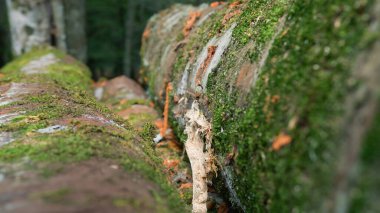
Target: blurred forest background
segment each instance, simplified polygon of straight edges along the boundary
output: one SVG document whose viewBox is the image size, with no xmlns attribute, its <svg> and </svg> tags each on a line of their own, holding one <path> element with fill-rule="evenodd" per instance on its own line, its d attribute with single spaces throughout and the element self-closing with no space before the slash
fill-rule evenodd
<svg viewBox="0 0 380 213">
<path fill-rule="evenodd" d="M 140 59 L 139 54 L 142 34 L 147 22 L 152 15 L 160 10 L 167 8 L 176 3 L 181 3 L 197 5 L 212 2 L 209 0 L 65 0 L 65 2 L 75 1 L 75 7 L 81 6 L 85 8 L 75 8 L 85 10 L 85 27 L 87 54 L 84 60 L 92 70 L 94 78 L 98 79 L 102 77 L 109 78 L 123 74 L 135 78 L 137 74 L 140 64 Z M 0 0 L 0 68 L 12 59 L 11 42 L 6 0 Z"/>
</svg>

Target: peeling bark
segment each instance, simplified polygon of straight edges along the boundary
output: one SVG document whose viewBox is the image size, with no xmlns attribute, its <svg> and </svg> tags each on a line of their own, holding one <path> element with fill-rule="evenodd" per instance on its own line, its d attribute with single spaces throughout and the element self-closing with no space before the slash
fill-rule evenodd
<svg viewBox="0 0 380 213">
<path fill-rule="evenodd" d="M 212 137 L 211 128 L 211 124 L 207 120 L 200 110 L 198 102 L 194 101 L 190 110 L 187 111 L 185 115 L 186 122 L 186 126 L 184 131 L 187 136 L 187 139 L 185 143 L 186 152 L 189 158 L 191 165 L 193 180 L 193 199 L 192 204 L 194 213 L 202 213 L 207 212 L 207 203 L 208 195 L 207 184 L 209 180 L 208 176 L 212 173 L 215 168 L 213 160 L 213 155 L 211 145 Z"/>
</svg>

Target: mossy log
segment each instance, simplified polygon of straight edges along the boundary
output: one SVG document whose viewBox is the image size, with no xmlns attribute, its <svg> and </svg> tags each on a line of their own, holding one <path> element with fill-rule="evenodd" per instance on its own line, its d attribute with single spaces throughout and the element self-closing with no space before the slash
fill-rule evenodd
<svg viewBox="0 0 380 213">
<path fill-rule="evenodd" d="M 85 66 L 74 59 L 53 48 L 45 47 L 35 49 L 11 62 L 1 70 L 0 85 L 0 212 L 174 212 L 184 212 L 186 208 L 175 189 L 168 185 L 160 160 L 153 154 L 152 141 L 154 134 L 150 125 L 143 125 L 136 129 L 127 122 L 109 111 L 106 107 L 98 103 L 92 95 L 90 73 Z"/>
<path fill-rule="evenodd" d="M 256 211 L 281 212 L 343 212 L 380 211 L 380 206 L 376 199 L 379 195 L 379 176 L 376 172 L 380 157 L 374 150 L 379 150 L 379 126 L 380 52 L 380 4 L 378 0 L 365 1 L 347 0 L 343 1 L 297 0 L 273 1 L 241 0 L 230 3 L 217 2 L 197 7 L 176 5 L 152 17 L 147 26 L 143 36 L 141 81 L 149 87 L 150 95 L 163 106 L 165 98 L 165 88 L 173 87 L 170 97 L 170 115 L 172 123 L 185 143 L 195 137 L 203 138 L 206 161 L 204 168 L 209 175 L 215 173 L 208 166 L 217 165 L 218 175 L 208 181 L 225 191 L 231 202 L 238 209 L 248 212 Z M 203 126 L 191 114 L 206 116 L 211 127 Z M 188 132 L 196 122 L 198 130 Z"/>
</svg>

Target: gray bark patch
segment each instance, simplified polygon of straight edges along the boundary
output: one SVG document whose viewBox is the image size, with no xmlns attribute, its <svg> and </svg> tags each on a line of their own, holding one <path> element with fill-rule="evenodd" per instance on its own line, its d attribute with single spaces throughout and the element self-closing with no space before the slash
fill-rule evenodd
<svg viewBox="0 0 380 213">
<path fill-rule="evenodd" d="M 68 129 L 68 127 L 66 126 L 59 125 L 55 125 L 53 126 L 49 126 L 49 127 L 37 130 L 38 133 L 48 134 L 53 133 L 60 131 L 63 131 Z"/>
<path fill-rule="evenodd" d="M 196 74 L 202 65 L 202 63 L 206 60 L 208 52 L 208 47 L 213 46 L 217 46 L 217 48 L 214 54 L 210 63 L 204 72 L 204 74 L 202 77 L 201 81 L 201 85 L 202 87 L 200 92 L 206 92 L 206 88 L 209 74 L 213 71 L 212 70 L 216 68 L 220 61 L 223 54 L 228 47 L 232 38 L 232 34 L 235 27 L 236 27 L 236 23 L 233 23 L 232 25 L 221 37 L 217 38 L 215 37 L 211 39 L 203 49 L 199 56 L 198 57 L 195 65 L 192 70 L 191 79 L 191 85 L 193 90 L 197 90 Z"/>
<path fill-rule="evenodd" d="M 13 133 L 9 132 L 0 132 L 0 147 L 1 147 L 10 143 L 14 141 L 15 139 L 13 137 Z"/>
<path fill-rule="evenodd" d="M 60 61 L 59 60 L 59 59 L 55 57 L 55 55 L 51 53 L 48 54 L 37 59 L 31 61 L 20 70 L 26 74 L 35 74 L 44 73 L 48 72 L 48 67 Z"/>
</svg>

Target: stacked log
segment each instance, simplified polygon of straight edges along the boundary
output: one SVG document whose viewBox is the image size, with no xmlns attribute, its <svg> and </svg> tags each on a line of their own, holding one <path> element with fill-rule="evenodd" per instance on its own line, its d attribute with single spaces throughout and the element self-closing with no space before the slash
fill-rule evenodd
<svg viewBox="0 0 380 213">
<path fill-rule="evenodd" d="M 167 105 L 165 90 L 168 86 L 173 88 L 169 93 L 169 116 L 184 144 L 193 169 L 194 193 L 193 203 L 201 205 L 197 211 L 203 211 L 207 197 L 207 186 L 214 185 L 225 191 L 226 196 L 237 209 L 248 212 L 256 210 L 274 212 L 316 212 L 379 210 L 380 206 L 374 201 L 379 192 L 374 189 L 379 179 L 374 171 L 380 160 L 372 150 L 379 147 L 376 141 L 380 138 L 374 133 L 379 127 L 379 109 L 378 104 L 380 57 L 379 24 L 380 1 L 359 1 L 329 2 L 316 0 L 310 1 L 264 1 L 243 0 L 230 3 L 217 2 L 197 7 L 176 5 L 152 17 L 145 29 L 141 53 L 143 62 L 141 82 L 148 86 L 151 97 L 162 106 Z"/>
</svg>

